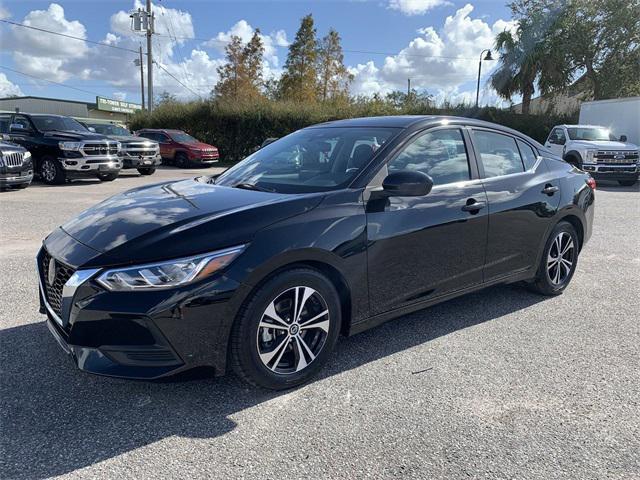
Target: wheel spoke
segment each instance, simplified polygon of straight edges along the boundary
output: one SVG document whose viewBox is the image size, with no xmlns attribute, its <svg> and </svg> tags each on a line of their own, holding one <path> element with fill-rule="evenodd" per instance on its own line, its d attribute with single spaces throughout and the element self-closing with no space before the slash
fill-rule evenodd
<svg viewBox="0 0 640 480">
<path fill-rule="evenodd" d="M 274 299 L 269 305 L 266 310 L 264 315 L 281 324 L 282 325 L 286 328 L 288 328 L 288 325 L 286 321 L 280 317 L 276 311 L 275 306 L 275 301 Z"/>
<path fill-rule="evenodd" d="M 319 328 L 328 333 L 329 331 L 329 327 L 330 323 L 328 318 L 326 320 L 312 324 L 308 324 L 300 327 L 300 330 L 304 330 L 313 329 Z"/>
<path fill-rule="evenodd" d="M 294 318 L 293 322 L 298 322 L 301 314 L 307 301 L 316 291 L 312 289 L 307 287 L 300 287 L 296 289 L 295 301 L 296 299 L 296 307 L 298 303 L 299 290 L 302 289 L 302 298 L 293 318 Z"/>
<path fill-rule="evenodd" d="M 310 319 L 300 322 L 299 323 L 299 324 L 301 328 L 308 325 L 322 317 L 326 315 L 328 315 L 328 310 L 324 310 L 324 311 Z"/>
<path fill-rule="evenodd" d="M 298 362 L 296 368 L 296 372 L 306 367 L 308 363 L 305 356 L 305 351 L 308 355 L 311 362 L 315 359 L 315 356 L 309 347 L 304 340 L 302 336 L 295 336 L 295 341 L 297 346 L 299 358 L 298 357 Z"/>
<path fill-rule="evenodd" d="M 289 327 L 280 324 L 274 323 L 269 323 L 264 321 L 264 319 L 259 323 L 259 328 L 266 328 L 279 330 L 283 330 L 287 331 Z"/>
<path fill-rule="evenodd" d="M 274 349 L 269 352 L 265 353 L 259 353 L 261 359 L 266 366 L 270 368 L 269 364 L 274 357 L 279 353 L 280 353 L 278 360 L 275 365 L 272 369 L 273 370 L 279 361 L 284 351 L 288 341 L 290 337 L 287 334 L 283 339 L 281 343 L 277 345 Z"/>
<path fill-rule="evenodd" d="M 569 238 L 569 240 L 562 251 L 561 255 L 564 256 L 569 250 L 573 249 L 573 242 L 571 238 Z"/>
</svg>

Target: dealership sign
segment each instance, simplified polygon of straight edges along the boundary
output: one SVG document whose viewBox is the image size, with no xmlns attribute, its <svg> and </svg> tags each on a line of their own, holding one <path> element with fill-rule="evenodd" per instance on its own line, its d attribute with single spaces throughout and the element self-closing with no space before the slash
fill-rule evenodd
<svg viewBox="0 0 640 480">
<path fill-rule="evenodd" d="M 142 109 L 142 106 L 139 104 L 111 99 L 106 98 L 98 96 L 96 97 L 97 109 L 99 110 L 112 112 L 125 113 L 131 114 Z"/>
</svg>

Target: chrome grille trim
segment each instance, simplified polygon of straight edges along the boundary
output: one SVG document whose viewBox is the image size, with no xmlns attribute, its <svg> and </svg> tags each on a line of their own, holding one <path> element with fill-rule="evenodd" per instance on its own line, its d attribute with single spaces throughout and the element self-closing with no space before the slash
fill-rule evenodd
<svg viewBox="0 0 640 480">
<path fill-rule="evenodd" d="M 2 159 L 5 165 L 13 167 L 18 166 L 22 166 L 24 159 L 24 152 L 11 152 L 13 153 L 2 154 Z"/>
</svg>

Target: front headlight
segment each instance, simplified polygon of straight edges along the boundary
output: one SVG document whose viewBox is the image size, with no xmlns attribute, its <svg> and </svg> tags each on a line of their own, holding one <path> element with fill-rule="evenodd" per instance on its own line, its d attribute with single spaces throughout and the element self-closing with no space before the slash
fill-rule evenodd
<svg viewBox="0 0 640 480">
<path fill-rule="evenodd" d="M 78 142 L 59 142 L 59 147 L 61 150 L 72 151 L 79 151 L 82 145 L 82 143 Z"/>
<path fill-rule="evenodd" d="M 26 151 L 23 155 L 23 161 L 29 159 L 31 157 L 31 153 L 28 151 Z"/>
<path fill-rule="evenodd" d="M 597 150 L 587 150 L 586 153 L 584 163 L 597 163 L 595 159 L 595 156 L 597 152 Z"/>
<path fill-rule="evenodd" d="M 244 250 L 245 246 L 243 245 L 206 254 L 163 262 L 108 270 L 101 274 L 97 279 L 98 283 L 112 291 L 127 291 L 149 289 L 162 289 L 178 287 L 204 278 L 220 270 L 228 265 Z"/>
<path fill-rule="evenodd" d="M 122 149 L 122 144 L 119 142 L 118 141 L 116 145 L 117 149 L 117 153 L 119 153 Z"/>
</svg>

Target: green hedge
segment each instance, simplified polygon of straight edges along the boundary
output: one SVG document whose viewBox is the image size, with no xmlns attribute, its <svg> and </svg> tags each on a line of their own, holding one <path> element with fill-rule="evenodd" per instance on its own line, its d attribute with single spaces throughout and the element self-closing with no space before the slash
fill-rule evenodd
<svg viewBox="0 0 640 480">
<path fill-rule="evenodd" d="M 131 127 L 134 131 L 143 128 L 163 128 L 184 130 L 200 140 L 218 147 L 223 162 L 236 162 L 245 157 L 267 137 L 281 137 L 298 129 L 321 122 L 339 119 L 367 116 L 414 114 L 452 115 L 483 119 L 519 130 L 542 143 L 553 126 L 562 123 L 569 123 L 576 119 L 549 115 L 523 115 L 495 108 L 476 109 L 465 106 L 438 108 L 423 106 L 400 109 L 381 101 L 374 101 L 336 106 L 324 105 L 304 105 L 282 102 L 258 102 L 250 105 L 211 101 L 184 103 L 167 103 L 156 108 L 152 114 L 139 113 L 132 118 Z"/>
</svg>

